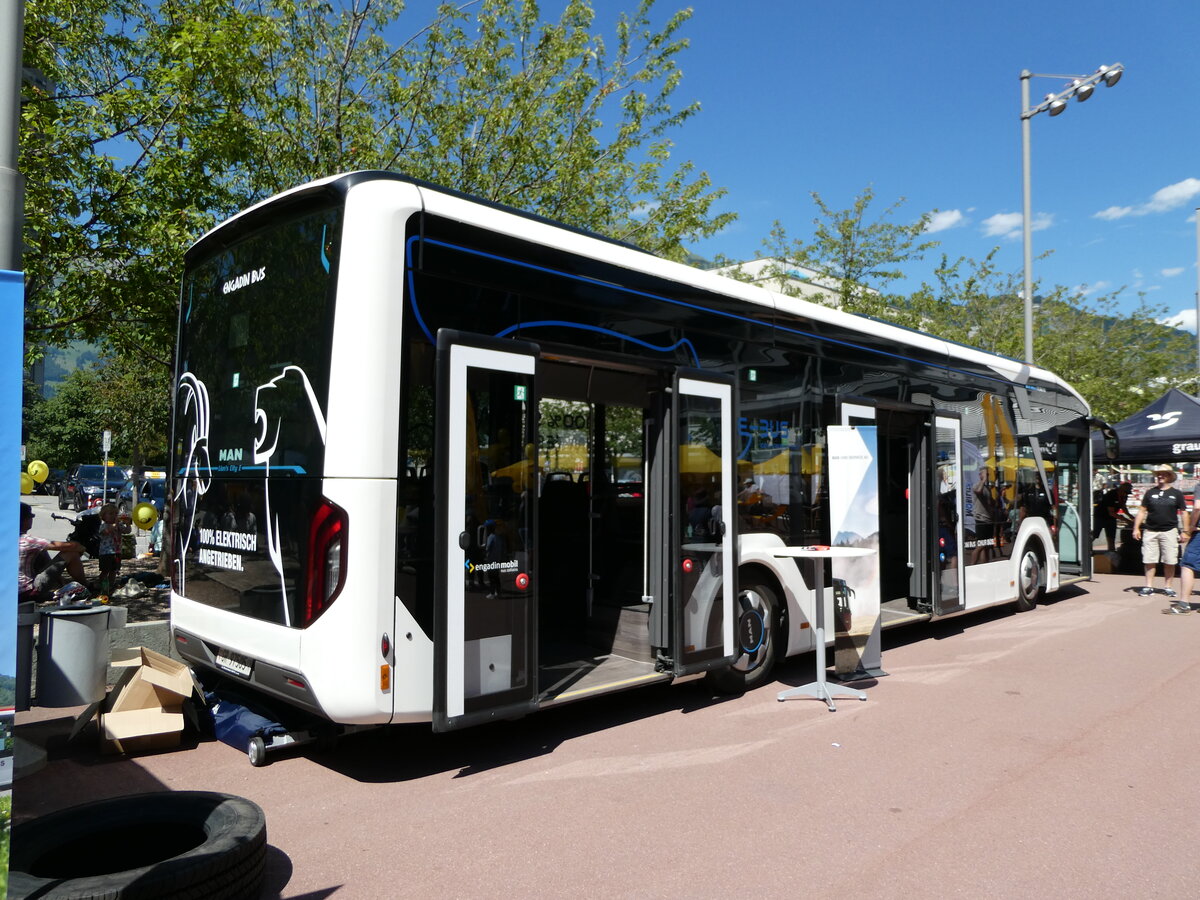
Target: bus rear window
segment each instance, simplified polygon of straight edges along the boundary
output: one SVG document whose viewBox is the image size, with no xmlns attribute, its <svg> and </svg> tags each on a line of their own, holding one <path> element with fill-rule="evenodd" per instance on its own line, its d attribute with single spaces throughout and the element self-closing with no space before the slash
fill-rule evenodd
<svg viewBox="0 0 1200 900">
<path fill-rule="evenodd" d="M 178 460 L 187 460 L 196 425 L 207 435 L 207 460 L 198 461 L 213 473 L 232 475 L 258 473 L 268 464 L 274 475 L 320 475 L 324 452 L 324 415 L 328 385 L 329 338 L 341 209 L 323 208 L 270 224 L 199 262 L 185 274 L 182 297 L 174 449 Z M 198 393 L 200 403 L 187 403 L 188 396 Z M 197 412 L 208 420 L 198 424 Z"/>
<path fill-rule="evenodd" d="M 309 206 L 204 255 L 185 272 L 181 310 L 172 450 L 174 482 L 172 517 L 175 591 L 197 602 L 295 628 L 310 624 L 336 595 L 324 570 L 308 564 L 313 514 L 327 507 L 320 494 L 324 465 L 332 316 L 341 220 L 341 208 Z M 228 228 L 209 239 L 216 244 Z M 336 536 L 344 539 L 344 521 Z"/>
</svg>

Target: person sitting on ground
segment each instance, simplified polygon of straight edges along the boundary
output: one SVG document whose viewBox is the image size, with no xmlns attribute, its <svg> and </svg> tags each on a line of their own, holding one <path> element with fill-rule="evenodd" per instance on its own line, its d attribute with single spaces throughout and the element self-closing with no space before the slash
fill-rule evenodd
<svg viewBox="0 0 1200 900">
<path fill-rule="evenodd" d="M 1175 472 L 1170 465 L 1161 465 L 1154 468 L 1155 487 L 1148 489 L 1142 497 L 1141 505 L 1135 518 L 1132 533 L 1134 539 L 1142 541 L 1142 553 L 1145 583 L 1138 593 L 1146 597 L 1154 593 L 1153 581 L 1157 566 L 1161 561 L 1164 574 L 1164 593 L 1171 598 L 1175 596 L 1172 586 L 1175 568 L 1178 561 L 1181 514 L 1187 514 L 1186 499 L 1181 492 L 1170 486 L 1175 480 Z"/>
<path fill-rule="evenodd" d="M 63 574 L 65 569 L 71 579 L 82 584 L 85 580 L 82 562 L 83 546 L 75 542 L 51 541 L 28 534 L 33 524 L 34 514 L 32 507 L 28 503 L 20 502 L 20 535 L 18 547 L 18 600 L 41 602 L 50 601 L 52 592 L 64 583 Z"/>
</svg>

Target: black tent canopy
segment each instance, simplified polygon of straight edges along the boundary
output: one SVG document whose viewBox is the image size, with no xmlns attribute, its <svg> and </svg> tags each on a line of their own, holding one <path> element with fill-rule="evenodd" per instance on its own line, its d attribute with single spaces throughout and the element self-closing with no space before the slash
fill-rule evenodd
<svg viewBox="0 0 1200 900">
<path fill-rule="evenodd" d="M 1200 461 L 1200 399 L 1173 388 L 1138 412 L 1113 425 L 1119 440 L 1119 455 L 1115 460 L 1107 458 L 1103 438 L 1097 431 L 1092 434 L 1093 460 L 1099 464 L 1170 463 Z"/>
</svg>

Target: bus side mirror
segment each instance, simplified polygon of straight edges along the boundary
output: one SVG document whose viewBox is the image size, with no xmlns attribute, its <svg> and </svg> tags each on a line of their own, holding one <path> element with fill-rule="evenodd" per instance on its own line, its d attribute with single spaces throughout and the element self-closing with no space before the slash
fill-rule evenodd
<svg viewBox="0 0 1200 900">
<path fill-rule="evenodd" d="M 1119 454 L 1119 440 L 1115 433 L 1110 435 L 1106 434 L 1104 437 L 1106 456 L 1109 460 L 1114 460 L 1118 458 Z"/>
</svg>

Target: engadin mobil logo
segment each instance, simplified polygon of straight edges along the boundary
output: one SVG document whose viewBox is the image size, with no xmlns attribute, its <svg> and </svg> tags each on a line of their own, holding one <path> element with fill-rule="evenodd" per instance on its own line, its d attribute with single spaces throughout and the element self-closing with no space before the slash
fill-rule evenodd
<svg viewBox="0 0 1200 900">
<path fill-rule="evenodd" d="M 473 574 L 481 572 L 485 573 L 490 571 L 509 572 L 513 572 L 518 570 L 519 564 L 515 558 L 510 560 L 491 562 L 487 562 L 476 564 L 467 559 L 464 566 L 469 574 Z"/>
</svg>

